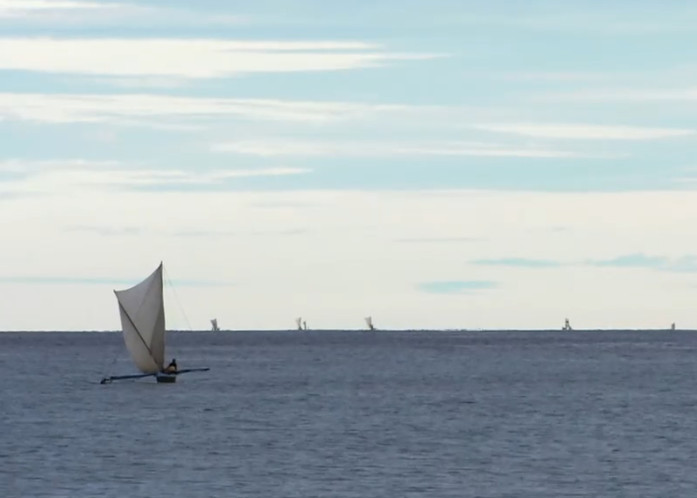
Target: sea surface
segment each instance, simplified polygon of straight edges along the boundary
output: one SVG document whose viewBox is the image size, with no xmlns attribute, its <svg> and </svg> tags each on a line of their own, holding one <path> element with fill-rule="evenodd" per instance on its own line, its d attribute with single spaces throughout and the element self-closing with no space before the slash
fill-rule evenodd
<svg viewBox="0 0 697 498">
<path fill-rule="evenodd" d="M 334 498 L 411 497 L 551 497 L 697 497 L 697 331 L 396 332 L 314 331 L 308 332 L 169 332 L 166 357 L 175 356 L 180 368 L 209 366 L 210 372 L 183 374 L 174 385 L 157 385 L 152 378 L 99 385 L 102 376 L 135 373 L 118 333 L 0 333 L 0 497 L 204 497 L 330 497 Z"/>
</svg>

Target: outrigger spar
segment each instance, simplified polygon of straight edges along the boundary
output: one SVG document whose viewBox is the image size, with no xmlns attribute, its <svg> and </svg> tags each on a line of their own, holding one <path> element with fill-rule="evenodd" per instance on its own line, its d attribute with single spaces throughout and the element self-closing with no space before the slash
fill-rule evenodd
<svg viewBox="0 0 697 498">
<path fill-rule="evenodd" d="M 101 380 L 101 384 L 109 383 L 115 380 L 134 379 L 152 376 L 156 377 L 158 383 L 172 383 L 176 381 L 177 375 L 190 372 L 203 371 L 208 371 L 209 368 L 195 368 L 170 371 L 164 368 L 165 332 L 165 319 L 163 295 L 163 266 L 161 262 L 157 269 L 148 277 L 138 284 L 128 289 L 114 292 L 118 302 L 124 342 L 134 364 L 143 373 L 139 374 L 105 377 Z"/>
</svg>

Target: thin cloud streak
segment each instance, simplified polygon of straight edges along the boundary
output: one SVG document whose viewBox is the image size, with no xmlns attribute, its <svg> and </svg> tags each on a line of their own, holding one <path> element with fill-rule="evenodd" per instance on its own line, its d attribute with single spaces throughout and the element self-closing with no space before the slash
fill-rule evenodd
<svg viewBox="0 0 697 498">
<path fill-rule="evenodd" d="M 218 170 L 206 173 L 198 173 L 190 171 L 176 170 L 106 170 L 96 171 L 92 170 L 86 171 L 76 170 L 64 172 L 67 175 L 74 174 L 78 182 L 84 184 L 100 184 L 107 185 L 111 184 L 130 185 L 134 186 L 139 185 L 194 184 L 210 184 L 221 183 L 229 179 L 240 178 L 286 176 L 291 175 L 302 175 L 310 173 L 311 169 L 301 168 L 259 168 L 261 169 L 229 170 Z"/>
<path fill-rule="evenodd" d="M 270 140 L 261 141 L 242 141 L 214 144 L 210 150 L 217 152 L 223 152 L 263 157 L 281 157 L 285 156 L 310 157 L 378 157 L 401 156 L 453 156 L 554 158 L 595 157 L 576 152 L 550 149 L 516 148 L 493 144 L 465 142 L 439 142 L 419 144 L 407 143 L 384 143 L 367 141 L 345 142 L 313 142 Z"/>
<path fill-rule="evenodd" d="M 671 128 L 657 128 L 630 126 L 609 126 L 586 124 L 543 124 L 522 123 L 518 124 L 482 124 L 474 126 L 475 129 L 487 131 L 519 135 L 536 138 L 579 140 L 652 140 L 690 136 L 695 134 L 696 130 Z"/>
<path fill-rule="evenodd" d="M 30 14 L 37 11 L 44 11 L 67 10 L 101 9 L 112 8 L 116 4 L 107 3 L 80 1 L 42 0 L 0 0 L 0 18 L 5 17 L 17 17 Z"/>
<path fill-rule="evenodd" d="M 174 117 L 200 121 L 225 117 L 236 117 L 249 119 L 317 123 L 325 123 L 331 121 L 374 118 L 383 115 L 389 116 L 420 115 L 427 113 L 445 113 L 447 109 L 430 106 L 418 106 L 291 100 L 269 99 L 246 99 L 183 97 L 146 94 L 104 95 L 10 93 L 0 93 L 0 119 L 30 121 L 49 123 L 98 122 L 142 126 L 146 123 L 151 123 L 155 126 L 175 126 L 170 118 Z M 186 123 L 175 123 L 179 127 L 185 127 Z"/>
<path fill-rule="evenodd" d="M 95 226 L 87 225 L 74 226 L 66 227 L 65 232 L 72 232 L 94 234 L 102 236 L 114 237 L 129 236 L 138 236 L 146 232 L 146 230 L 140 227 L 133 226 L 116 228 L 116 227 Z"/>
<path fill-rule="evenodd" d="M 657 255 L 649 255 L 641 253 L 632 253 L 605 259 L 590 259 L 579 261 L 562 261 L 547 259 L 538 259 L 515 257 L 492 259 L 481 259 L 470 261 L 475 265 L 512 267 L 534 269 L 540 269 L 570 267 L 581 267 L 586 266 L 602 268 L 635 269 L 648 269 L 671 272 L 697 272 L 697 256 L 689 254 L 677 257 L 672 257 Z"/>
<path fill-rule="evenodd" d="M 689 254 L 678 257 L 672 258 L 664 256 L 652 256 L 641 253 L 636 253 L 619 256 L 611 259 L 603 260 L 591 260 L 587 262 L 588 265 L 600 267 L 631 268 L 643 268 L 674 272 L 686 272 L 688 273 L 697 272 L 697 256 Z"/>
<path fill-rule="evenodd" d="M 218 26 L 237 26 L 241 24 L 248 24 L 252 21 L 247 16 L 231 15 L 223 11 L 207 12 L 195 9 L 172 6 L 157 6 L 134 3 L 48 0 L 0 0 L 0 23 L 5 22 L 12 23 L 13 27 L 20 26 L 34 27 L 39 26 L 48 26 L 77 27 L 86 25 L 92 28 L 99 27 L 120 27 L 127 25 L 129 29 L 163 27 L 170 29 L 177 27 Z"/>
<path fill-rule="evenodd" d="M 598 36 L 622 36 L 653 35 L 665 33 L 692 32 L 697 24 L 697 11 L 690 7 L 690 3 L 683 3 L 688 7 L 668 8 L 656 3 L 653 8 L 637 5 L 637 9 L 629 9 L 623 6 L 613 8 L 614 4 L 603 5 L 603 9 L 582 7 L 570 3 L 561 8 L 559 2 L 542 2 L 537 7 L 533 2 L 517 15 L 510 15 L 510 8 L 497 15 L 474 11 L 458 20 L 466 25 L 501 27 L 511 30 L 517 29 L 568 35 L 568 33 L 587 34 Z"/>
<path fill-rule="evenodd" d="M 545 259 L 533 259 L 510 257 L 512 258 L 489 259 L 478 259 L 471 262 L 476 265 L 493 266 L 501 266 L 527 268 L 556 268 L 562 266 L 563 263 L 556 261 Z"/>
<path fill-rule="evenodd" d="M 423 292 L 433 294 L 470 294 L 475 292 L 493 289 L 499 286 L 498 282 L 473 280 L 474 281 L 440 281 L 424 282 L 417 284 L 417 289 Z"/>
<path fill-rule="evenodd" d="M 8 159 L 0 160 L 0 172 L 11 173 L 20 173 L 29 174 L 33 172 L 50 170 L 65 169 L 87 169 L 89 170 L 103 168 L 115 168 L 123 164 L 118 161 L 108 160 L 98 161 L 94 161 L 82 159 L 64 159 L 42 160 Z"/>
<path fill-rule="evenodd" d="M 443 56 L 435 54 L 417 54 L 391 53 L 377 45 L 360 42 L 319 41 L 313 42 L 277 41 L 237 41 L 221 39 L 106 39 L 100 38 L 68 39 L 46 38 L 0 38 L 0 70 L 12 70 L 70 74 L 125 76 L 151 76 L 199 79 L 220 78 L 246 73 L 336 71 L 379 66 L 394 60 L 427 59 Z"/>
<path fill-rule="evenodd" d="M 428 244 L 432 243 L 437 244 L 445 243 L 446 244 L 468 243 L 477 242 L 482 240 L 481 238 L 465 237 L 415 237 L 411 238 L 400 238 L 394 239 L 395 242 L 402 243 L 415 244 L 419 244 L 423 243 Z"/>
<path fill-rule="evenodd" d="M 245 231 L 223 230 L 182 230 L 169 234 L 175 237 L 190 238 L 209 238 L 232 237 L 246 238 L 251 237 L 270 237 L 281 236 L 288 237 L 304 235 L 310 232 L 306 229 L 298 228 L 293 229 L 271 230 L 257 230 Z"/>
<path fill-rule="evenodd" d="M 612 76 L 606 73 L 579 72 L 527 71 L 529 72 L 521 71 L 516 72 L 513 71 L 509 72 L 493 72 L 483 73 L 484 76 L 516 82 L 569 82 L 592 81 L 600 81 L 609 79 Z"/>
<path fill-rule="evenodd" d="M 589 102 L 594 103 L 615 102 L 619 103 L 626 102 L 642 102 L 693 101 L 697 100 L 697 88 L 650 89 L 637 90 L 636 88 L 617 88 L 615 89 L 607 89 L 587 90 L 571 92 L 558 92 L 539 95 L 533 99 L 537 101 L 558 102 Z"/>
<path fill-rule="evenodd" d="M 309 174 L 312 170 L 304 168 L 293 168 L 283 167 L 273 168 L 216 170 L 208 172 L 201 172 L 178 170 L 83 168 L 64 167 L 30 172 L 0 182 L 0 192 L 3 196 L 12 194 L 16 196 L 38 194 L 67 195 L 71 192 L 83 192 L 87 186 L 93 193 L 97 189 L 107 191 L 137 189 L 141 188 L 150 189 L 184 188 L 188 190 L 205 189 L 223 186 L 237 178 L 274 177 Z"/>
<path fill-rule="evenodd" d="M 129 279 L 106 277 L 76 277 L 54 276 L 0 276 L 0 284 L 52 285 L 107 285 L 130 286 L 138 284 L 139 278 Z M 179 286 L 204 287 L 219 286 L 230 286 L 235 284 L 230 282 L 199 280 L 184 280 L 174 280 L 172 283 Z"/>
</svg>

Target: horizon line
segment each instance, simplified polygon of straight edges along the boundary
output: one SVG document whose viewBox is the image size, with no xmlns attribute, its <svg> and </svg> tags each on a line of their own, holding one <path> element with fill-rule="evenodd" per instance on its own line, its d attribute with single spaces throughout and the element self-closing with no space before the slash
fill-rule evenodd
<svg viewBox="0 0 697 498">
<path fill-rule="evenodd" d="M 693 332 L 697 329 L 685 328 L 673 329 L 669 328 L 592 328 L 565 330 L 558 328 L 522 328 L 518 329 L 500 328 L 475 328 L 471 329 L 463 328 L 413 328 L 377 329 L 373 330 L 365 329 L 344 329 L 340 328 L 332 329 L 241 329 L 221 329 L 216 331 L 209 329 L 174 329 L 166 330 L 167 333 L 175 332 L 180 333 L 243 333 L 266 332 L 291 332 L 300 334 L 310 332 L 348 332 L 352 333 L 359 332 L 372 333 L 399 332 L 472 332 L 476 333 L 489 332 L 563 332 L 567 333 L 580 332 L 674 332 Z M 114 329 L 104 330 L 54 330 L 38 329 L 32 330 L 26 329 L 24 330 L 0 330 L 0 334 L 9 333 L 122 333 L 121 330 Z"/>
</svg>

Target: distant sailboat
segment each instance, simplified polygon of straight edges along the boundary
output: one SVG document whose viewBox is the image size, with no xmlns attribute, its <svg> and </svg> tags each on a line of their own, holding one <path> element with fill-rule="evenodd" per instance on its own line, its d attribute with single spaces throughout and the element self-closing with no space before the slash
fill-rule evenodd
<svg viewBox="0 0 697 498">
<path fill-rule="evenodd" d="M 674 330 L 672 331 L 676 330 L 676 325 L 674 321 L 671 325 L 671 330 Z"/>
<path fill-rule="evenodd" d="M 568 318 L 566 318 L 565 321 L 565 323 L 562 329 L 562 330 L 566 331 L 570 331 L 573 330 L 571 326 Z"/>
<path fill-rule="evenodd" d="M 211 330 L 214 331 L 220 331 L 220 329 L 218 325 L 217 318 L 216 320 L 215 318 L 210 320 L 212 328 Z"/>
<path fill-rule="evenodd" d="M 305 330 L 307 330 L 307 323 L 304 319 L 303 322 L 303 330 L 307 331 Z"/>
<path fill-rule="evenodd" d="M 303 330 L 303 322 L 301 317 L 299 317 L 295 319 L 296 323 L 297 330 Z"/>
<path fill-rule="evenodd" d="M 372 331 L 376 329 L 375 328 L 372 321 L 372 317 L 370 316 L 366 317 L 365 316 L 365 321 L 368 328 L 368 329 Z"/>
<path fill-rule="evenodd" d="M 118 302 L 124 342 L 134 364 L 143 374 L 116 376 L 101 379 L 102 384 L 109 383 L 115 380 L 130 379 L 152 376 L 156 378 L 158 383 L 174 383 L 178 374 L 196 371 L 206 371 L 210 368 L 197 368 L 181 370 L 171 373 L 166 373 L 164 365 L 165 339 L 165 320 L 163 290 L 163 266 L 162 262 L 153 273 L 140 283 L 128 289 L 114 292 Z"/>
</svg>

